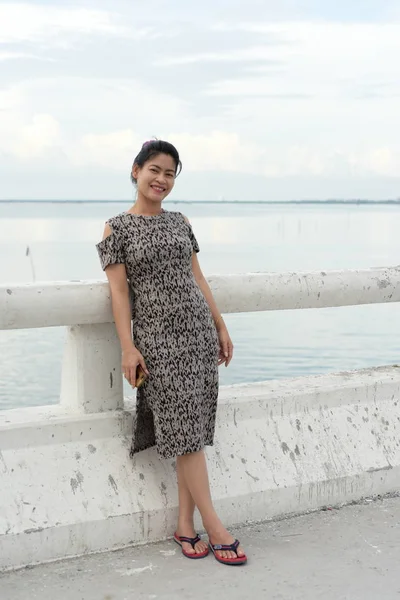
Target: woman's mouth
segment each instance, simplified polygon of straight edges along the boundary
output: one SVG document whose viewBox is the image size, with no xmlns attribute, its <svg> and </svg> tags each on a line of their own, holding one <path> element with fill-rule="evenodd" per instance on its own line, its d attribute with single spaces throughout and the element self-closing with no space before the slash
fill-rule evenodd
<svg viewBox="0 0 400 600">
<path fill-rule="evenodd" d="M 165 192 L 165 188 L 158 186 L 156 186 L 152 185 L 151 188 L 157 193 L 161 193 Z"/>
</svg>

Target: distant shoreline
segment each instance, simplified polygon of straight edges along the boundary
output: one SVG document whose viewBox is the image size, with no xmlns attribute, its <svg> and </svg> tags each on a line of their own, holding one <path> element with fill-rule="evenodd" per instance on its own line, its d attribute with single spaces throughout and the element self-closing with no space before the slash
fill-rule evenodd
<svg viewBox="0 0 400 600">
<path fill-rule="evenodd" d="M 227 201 L 223 200 L 199 201 L 174 200 L 166 201 L 164 203 L 170 205 L 175 204 L 183 204 L 187 205 L 194 204 L 207 204 L 230 205 L 234 204 L 243 205 L 297 205 L 400 205 L 400 198 L 393 200 L 373 200 L 355 199 L 343 200 L 339 199 L 323 200 L 300 200 L 278 201 Z M 0 199 L 0 204 L 56 204 L 60 205 L 79 204 L 113 204 L 126 202 L 126 200 L 26 200 L 22 199 L 12 200 L 4 200 Z"/>
</svg>

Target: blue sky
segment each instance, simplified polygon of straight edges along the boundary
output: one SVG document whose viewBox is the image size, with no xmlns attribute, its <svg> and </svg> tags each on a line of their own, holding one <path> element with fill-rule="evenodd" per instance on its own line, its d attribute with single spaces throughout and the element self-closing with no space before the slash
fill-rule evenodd
<svg viewBox="0 0 400 600">
<path fill-rule="evenodd" d="M 184 167 L 171 197 L 179 199 L 237 199 L 278 200 L 338 197 L 391 198 L 400 196 L 400 66 L 400 3 L 396 0 L 301 1 L 289 0 L 204 0 L 200 3 L 155 1 L 51 2 L 0 3 L 0 198 L 132 198 L 129 174 L 132 161 L 143 141 L 155 136 L 172 141 L 180 151 Z"/>
</svg>

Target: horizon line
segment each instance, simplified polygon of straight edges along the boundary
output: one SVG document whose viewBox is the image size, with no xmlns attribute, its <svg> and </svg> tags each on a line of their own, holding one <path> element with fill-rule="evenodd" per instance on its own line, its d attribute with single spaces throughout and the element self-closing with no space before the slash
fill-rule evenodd
<svg viewBox="0 0 400 600">
<path fill-rule="evenodd" d="M 369 204 L 394 205 L 400 205 L 400 198 L 394 199 L 384 199 L 380 200 L 360 199 L 355 198 L 353 199 L 335 199 L 313 200 L 309 199 L 260 201 L 254 200 L 169 200 L 164 202 L 164 204 L 219 204 L 223 205 L 234 204 L 260 204 L 264 205 L 301 204 Z M 92 200 L 74 199 L 70 200 L 26 199 L 0 199 L 0 204 L 20 204 L 24 203 L 39 204 L 104 204 L 125 203 L 125 200 Z"/>
</svg>

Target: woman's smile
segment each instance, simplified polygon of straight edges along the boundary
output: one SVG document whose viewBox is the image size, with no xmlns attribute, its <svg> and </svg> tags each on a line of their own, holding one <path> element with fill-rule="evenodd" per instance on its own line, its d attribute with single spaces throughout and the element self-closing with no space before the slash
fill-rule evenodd
<svg viewBox="0 0 400 600">
<path fill-rule="evenodd" d="M 163 193 L 167 190 L 165 189 L 167 188 L 156 185 L 151 185 L 150 187 L 157 193 Z"/>
</svg>

